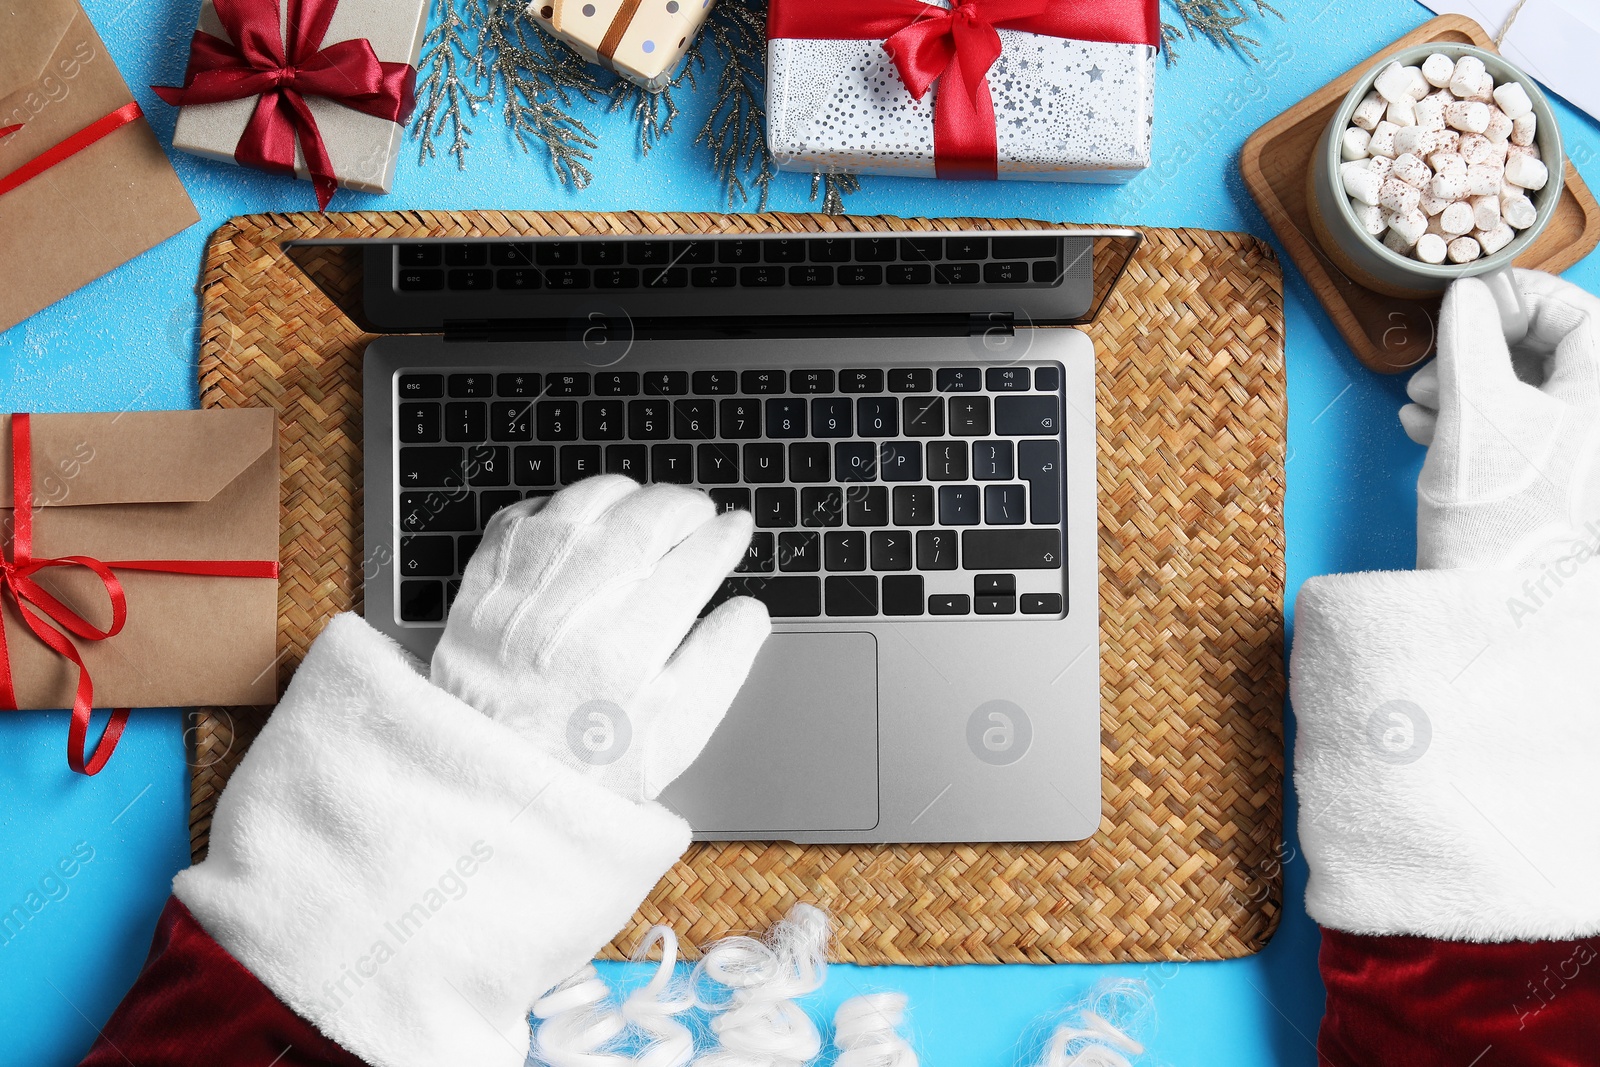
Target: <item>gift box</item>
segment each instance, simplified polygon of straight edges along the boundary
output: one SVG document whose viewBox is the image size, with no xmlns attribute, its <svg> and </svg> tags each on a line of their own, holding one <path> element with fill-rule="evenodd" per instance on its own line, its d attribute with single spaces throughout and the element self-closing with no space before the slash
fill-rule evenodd
<svg viewBox="0 0 1600 1067">
<path fill-rule="evenodd" d="M 319 206 L 325 208 L 336 186 L 370 192 L 389 192 L 405 125 L 414 107 L 416 69 L 426 28 L 428 0 L 203 0 L 183 88 L 155 87 L 164 100 L 180 107 L 173 140 L 174 148 L 216 160 L 296 175 L 315 182 Z"/>
<path fill-rule="evenodd" d="M 83 756 L 90 708 L 268 704 L 276 699 L 277 566 L 279 497 L 276 419 L 269 409 L 228 410 L 0 416 L 0 642 L 0 709 L 74 708 L 68 758 L 76 770 L 97 771 L 115 744 L 127 711 L 117 711 L 92 760 Z"/>
<path fill-rule="evenodd" d="M 101 40 L 76 0 L 20 0 L 0 6 L 0 273 L 0 332 L 198 221 L 198 215 Z"/>
<path fill-rule="evenodd" d="M 818 0 L 772 0 L 768 24 L 767 145 L 779 169 L 929 177 L 1100 182 L 1124 182 L 1150 164 L 1156 54 L 1161 40 L 1158 0 Z"/>
<path fill-rule="evenodd" d="M 654 93 L 669 86 L 690 46 L 711 12 L 712 0 L 532 0 L 527 11 L 556 36 L 589 61 L 608 69 Z"/>
</svg>

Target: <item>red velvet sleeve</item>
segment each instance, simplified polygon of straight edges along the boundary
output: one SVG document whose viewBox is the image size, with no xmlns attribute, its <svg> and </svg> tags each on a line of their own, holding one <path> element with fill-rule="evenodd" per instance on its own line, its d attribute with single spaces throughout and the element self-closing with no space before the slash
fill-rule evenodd
<svg viewBox="0 0 1600 1067">
<path fill-rule="evenodd" d="M 1381 1064 L 1451 1064 L 1463 1067 L 1591 1067 L 1600 1060 L 1600 937 L 1571 941 L 1484 943 L 1455 942 L 1405 936 L 1362 936 L 1324 928 L 1319 961 L 1328 997 L 1319 1039 L 1320 1062 L 1331 1067 L 1374 1067 Z"/>
<path fill-rule="evenodd" d="M 362 1061 L 331 1041 L 295 1013 L 221 947 L 199 925 L 179 900 L 170 897 L 160 917 L 149 956 L 138 978 L 83 1061 L 81 1067 L 213 1067 L 252 1064 L 279 1067 L 366 1067 Z"/>
</svg>

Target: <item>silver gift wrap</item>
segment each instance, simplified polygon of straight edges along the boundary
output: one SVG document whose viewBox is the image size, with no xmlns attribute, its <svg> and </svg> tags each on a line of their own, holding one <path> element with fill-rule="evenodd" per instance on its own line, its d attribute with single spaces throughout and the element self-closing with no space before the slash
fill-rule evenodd
<svg viewBox="0 0 1600 1067">
<path fill-rule="evenodd" d="M 381 194 L 390 191 L 405 125 L 358 112 L 333 100 L 308 95 L 305 100 L 318 125 L 340 187 Z M 368 39 L 379 61 L 417 65 L 426 28 L 429 0 L 340 0 L 322 42 L 323 48 L 349 39 Z M 254 98 L 180 107 L 172 147 L 226 163 L 236 163 L 234 153 L 260 98 Z M 230 40 L 210 0 L 202 0 L 197 29 L 226 40 Z M 299 179 L 312 178 L 297 140 L 295 167 Z M 287 8 L 280 0 L 284 23 L 287 19 Z"/>
<path fill-rule="evenodd" d="M 1001 179 L 1109 183 L 1125 182 L 1150 164 L 1156 49 L 1142 44 L 1116 44 L 1057 38 L 1001 29 L 1002 53 L 987 75 L 996 114 L 998 174 Z M 768 146 L 781 170 L 935 177 L 934 101 L 940 82 L 920 101 L 913 98 L 879 40 L 771 39 L 768 48 Z"/>
</svg>

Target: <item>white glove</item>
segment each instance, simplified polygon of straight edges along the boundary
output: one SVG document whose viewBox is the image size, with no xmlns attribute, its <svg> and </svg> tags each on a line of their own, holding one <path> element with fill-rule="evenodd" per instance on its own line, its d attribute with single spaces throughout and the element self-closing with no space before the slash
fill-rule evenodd
<svg viewBox="0 0 1600 1067">
<path fill-rule="evenodd" d="M 1550 563 L 1600 539 L 1600 359 L 1600 300 L 1550 274 L 1517 269 L 1516 278 L 1530 316 L 1529 334 L 1512 353 L 1505 342 L 1496 305 L 1485 283 L 1472 277 L 1456 281 L 1446 294 L 1441 311 L 1438 357 L 1413 376 L 1406 390 L 1413 402 L 1399 413 L 1408 436 L 1429 448 L 1418 483 L 1417 569 L 1505 569 Z"/>
<path fill-rule="evenodd" d="M 635 800 L 652 799 L 695 760 L 740 688 L 771 626 L 765 605 L 745 596 L 728 601 L 695 626 L 696 616 L 743 555 L 752 535 L 752 518 L 745 512 L 719 514 L 706 493 L 664 484 L 643 488 L 622 475 L 587 479 L 551 497 L 517 504 L 495 515 L 465 575 L 432 660 L 432 682 L 527 738 L 546 752 L 622 796 Z"/>
</svg>

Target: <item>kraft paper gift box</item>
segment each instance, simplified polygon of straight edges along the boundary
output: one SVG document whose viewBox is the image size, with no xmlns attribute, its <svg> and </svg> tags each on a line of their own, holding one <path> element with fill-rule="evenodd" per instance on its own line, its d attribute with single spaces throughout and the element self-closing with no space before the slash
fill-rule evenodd
<svg viewBox="0 0 1600 1067">
<path fill-rule="evenodd" d="M 1157 0 L 1053 0 L 1035 5 L 976 0 L 945 0 L 918 6 L 913 0 L 772 0 L 769 16 L 767 102 L 769 150 L 781 171 L 1110 183 L 1125 182 L 1150 165 L 1156 57 L 1161 34 Z M 926 43 L 965 8 L 981 22 L 992 14 L 1000 52 L 987 72 L 986 89 L 992 101 L 992 120 L 976 105 L 970 121 L 986 124 L 987 148 L 979 152 L 952 135 L 950 117 L 940 113 L 939 95 L 961 88 L 966 57 L 958 53 L 949 71 L 941 70 L 960 33 Z M 939 77 L 918 99 L 886 47 L 901 42 L 867 32 L 906 29 L 918 39 L 903 41 L 902 51 Z M 1043 16 L 1011 17 L 1002 9 L 1043 8 Z M 1051 24 L 1052 34 L 1004 28 L 1011 25 Z"/>
<path fill-rule="evenodd" d="M 276 566 L 279 531 L 278 447 L 275 414 L 265 409 L 87 414 L 30 415 L 33 558 L 88 556 L 107 563 L 115 561 L 241 561 Z M 126 627 L 106 640 L 72 639 L 92 680 L 95 707 L 143 707 L 271 704 L 276 698 L 277 581 L 269 577 L 225 577 L 112 568 L 127 597 Z M 10 595 L 3 598 L 3 623 L 17 707 L 32 709 L 71 708 L 78 676 L 74 665 L 34 637 Z M 106 588 L 83 566 L 60 566 L 34 572 L 37 583 L 92 625 L 104 630 L 111 620 Z M 12 472 L 14 416 L 0 416 L 0 541 L 12 557 L 17 530 Z"/>
<path fill-rule="evenodd" d="M 291 13 L 309 21 L 324 7 L 335 5 L 318 49 L 337 49 L 342 42 L 367 41 L 379 62 L 411 67 L 401 121 L 367 113 L 337 99 L 306 93 L 302 96 L 328 153 L 333 178 L 341 188 L 384 194 L 390 190 L 413 99 L 415 73 L 427 26 L 429 0 L 277 0 L 280 30 L 287 40 Z M 211 103 L 185 103 L 180 107 L 172 147 L 224 163 L 240 163 L 241 141 L 255 114 L 259 96 Z M 232 42 L 214 0 L 202 0 L 196 31 Z M 293 171 L 299 179 L 313 179 L 302 131 L 293 150 Z M 319 195 L 319 206 L 326 207 L 326 200 Z"/>
<path fill-rule="evenodd" d="M 690 46 L 710 14 L 713 0 L 535 0 L 527 6 L 530 14 L 591 63 L 597 63 L 654 93 L 669 86 Z"/>
<path fill-rule="evenodd" d="M 0 188 L 17 183 L 0 195 L 0 328 L 8 328 L 198 221 L 197 213 L 100 38 L 76 0 L 13 0 L 0 6 L 0 128 L 21 127 L 0 138 Z M 67 151 L 81 141 L 90 141 L 74 152 Z M 42 165 L 33 177 L 19 180 Z"/>
</svg>

